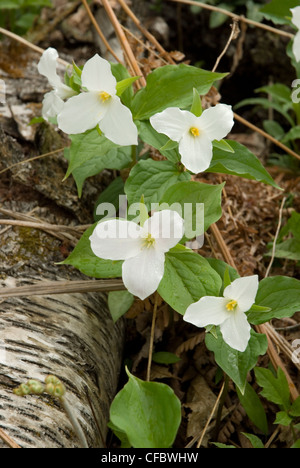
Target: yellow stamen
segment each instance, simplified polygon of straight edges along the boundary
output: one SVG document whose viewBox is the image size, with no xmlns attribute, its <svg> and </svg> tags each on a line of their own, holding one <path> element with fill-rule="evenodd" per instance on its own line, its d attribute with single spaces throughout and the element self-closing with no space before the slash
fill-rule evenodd
<svg viewBox="0 0 300 468">
<path fill-rule="evenodd" d="M 191 127 L 190 130 L 189 130 L 193 137 L 196 137 L 200 135 L 200 132 L 198 128 L 196 127 Z"/>
<path fill-rule="evenodd" d="M 109 93 L 102 91 L 104 92 L 100 92 L 99 94 L 100 98 L 103 102 L 105 102 L 111 98 L 111 95 Z"/>
<path fill-rule="evenodd" d="M 155 243 L 155 238 L 152 237 L 150 233 L 148 233 L 147 238 L 146 236 L 143 240 L 143 247 L 148 248 L 152 247 Z"/>
<path fill-rule="evenodd" d="M 229 311 L 233 311 L 236 308 L 238 304 L 237 301 L 233 300 L 229 301 L 226 305 L 226 309 Z"/>
</svg>

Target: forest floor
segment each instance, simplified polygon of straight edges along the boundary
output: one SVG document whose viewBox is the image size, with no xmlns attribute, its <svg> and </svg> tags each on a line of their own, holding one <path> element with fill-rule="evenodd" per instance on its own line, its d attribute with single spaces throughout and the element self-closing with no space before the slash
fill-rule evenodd
<svg viewBox="0 0 300 468">
<path fill-rule="evenodd" d="M 300 177 L 299 164 L 291 157 L 285 159 L 285 165 L 275 164 L 270 155 L 275 152 L 285 154 L 260 134 L 237 122 L 229 137 L 245 145 L 260 159 L 282 190 L 260 183 L 228 175 L 203 173 L 196 180 L 217 184 L 226 182 L 223 194 L 223 214 L 217 225 L 236 268 L 242 276 L 257 274 L 264 279 L 271 259 L 269 245 L 274 239 L 280 218 L 282 227 L 295 209 L 300 214 Z M 171 386 L 183 404 L 183 421 L 175 443 L 176 447 L 194 446 L 210 416 L 220 389 L 220 375 L 212 354 L 206 348 L 204 342 L 205 332 L 183 322 L 180 316 L 161 300 L 159 304 L 154 341 L 155 351 L 167 351 L 178 355 L 181 361 L 170 366 L 152 363 L 151 380 L 164 382 Z M 28 128 L 27 122 L 40 115 L 45 83 L 31 67 L 38 59 L 37 53 L 13 40 L 2 36 L 0 44 L 0 61 L 1 77 L 7 80 L 12 113 L 8 115 L 0 111 L 0 123 L 6 134 L 14 137 L 22 146 L 25 159 L 59 148 L 64 145 L 64 137 L 56 130 L 57 140 L 51 129 L 51 144 L 42 146 L 44 123 Z M 234 106 L 242 99 L 252 97 L 256 88 L 276 81 L 291 86 L 293 71 L 285 54 L 287 40 L 250 26 L 229 47 L 218 67 L 218 72 L 231 72 L 219 89 L 223 102 Z M 202 68 L 211 70 L 224 47 L 231 32 L 230 19 L 217 29 L 211 30 L 208 26 L 208 16 L 206 12 L 196 15 L 187 7 L 165 2 L 161 10 L 146 8 L 137 11 L 144 26 L 153 33 L 173 57 L 192 65 L 201 63 Z M 57 49 L 61 58 L 80 65 L 99 51 L 99 44 L 85 9 L 79 1 L 69 12 L 70 4 L 65 0 L 53 0 L 57 8 L 42 10 L 38 24 L 26 35 L 27 40 L 44 49 L 50 46 Z M 230 388 L 225 404 L 225 415 L 219 428 L 218 441 L 244 448 L 251 446 L 242 432 L 258 434 L 272 448 L 284 448 L 291 445 L 290 434 L 283 428 L 271 423 L 268 437 L 262 436 L 246 415 L 233 388 Z M 151 297 L 144 301 L 136 300 L 126 316 L 127 331 L 124 352 L 124 360 L 138 377 L 145 379 L 148 358 L 153 305 Z M 76 214 L 81 224 L 93 223 L 94 204 L 99 194 L 99 179 L 101 186 L 117 174 L 106 171 L 104 175 L 92 178 L 87 182 L 84 199 L 80 201 L 80 216 L 75 185 L 68 179 L 68 193 L 72 195 L 72 201 L 67 207 L 62 194 L 37 181 L 39 196 L 45 205 L 56 202 L 66 217 Z M 134 30 L 139 42 L 132 36 L 127 37 L 144 74 L 165 63 L 154 52 L 151 44 Z M 0 194 L 2 201 L 12 190 L 26 201 L 34 196 L 31 188 L 23 184 L 22 176 L 16 176 L 14 172 L 5 172 L 0 178 Z M 291 344 L 299 335 L 300 311 L 292 319 L 274 320 L 271 325 Z M 283 259 L 273 259 L 271 274 L 291 276 L 300 279 L 299 262 Z M 214 257 L 226 260 L 213 234 L 209 231 L 199 252 L 205 257 Z M 238 110 L 240 115 L 259 127 L 268 112 L 247 107 Z M 296 387 L 299 383 L 299 372 L 288 357 L 277 349 Z M 62 242 L 57 259 L 64 259 L 73 248 Z M 208 428 L 202 445 L 206 448 L 215 428 L 213 422 Z M 47 163 L 53 157 L 32 163 L 37 180 L 40 173 L 38 165 Z M 273 422 L 274 406 L 265 401 L 266 413 Z M 115 6 L 121 22 L 126 23 L 124 13 L 117 6 L 118 2 L 110 2 Z M 107 442 L 110 447 L 118 447 L 118 440 L 110 434 Z M 268 355 L 259 360 L 259 365 L 268 366 Z M 120 378 L 120 389 L 125 381 L 125 372 Z M 284 198 L 288 200 L 282 211 L 281 206 Z M 276 54 L 270 54 L 269 49 L 276 50 Z M 54 18 L 61 18 L 54 26 Z M 50 185 L 54 176 L 47 179 Z"/>
</svg>

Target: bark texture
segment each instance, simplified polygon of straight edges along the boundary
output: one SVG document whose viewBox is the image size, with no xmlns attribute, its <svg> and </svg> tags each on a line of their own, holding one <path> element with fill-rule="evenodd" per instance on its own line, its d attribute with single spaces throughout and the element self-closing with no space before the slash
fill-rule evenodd
<svg viewBox="0 0 300 468">
<path fill-rule="evenodd" d="M 9 298 L 0 302 L 0 428 L 23 448 L 75 448 L 80 445 L 68 419 L 59 402 L 48 395 L 19 397 L 13 394 L 13 389 L 32 378 L 43 382 L 48 374 L 55 374 L 67 387 L 66 397 L 80 423 L 91 448 L 105 447 L 110 404 L 116 393 L 121 364 L 124 333 L 123 322 L 113 323 L 107 307 L 106 295 L 98 293 L 33 296 L 25 298 Z M 0 176 L 0 207 L 31 216 L 48 223 L 72 225 L 92 222 L 93 201 L 106 185 L 110 176 L 107 172 L 86 183 L 83 200 L 78 200 L 75 184 L 71 178 L 62 183 L 67 163 L 61 155 L 16 166 Z M 46 232 L 22 227 L 0 226 L 0 286 L 20 286 L 45 281 L 87 279 L 71 267 L 58 265 L 73 248 L 74 243 L 67 238 L 63 241 Z M 40 78 L 35 81 L 34 96 L 26 80 L 7 69 L 2 74 L 0 61 L 0 75 L 8 84 L 7 105 L 0 109 L 0 171 L 29 157 L 62 147 L 66 143 L 60 134 L 47 125 L 36 126 L 32 140 L 25 140 L 12 114 L 7 118 L 9 104 L 20 99 L 20 94 L 13 89 L 22 89 L 22 93 L 37 106 L 47 88 L 45 83 L 39 93 Z M 6 448 L 5 443 L 0 441 L 0 448 Z M 0 218 L 8 217 L 0 213 Z"/>
</svg>

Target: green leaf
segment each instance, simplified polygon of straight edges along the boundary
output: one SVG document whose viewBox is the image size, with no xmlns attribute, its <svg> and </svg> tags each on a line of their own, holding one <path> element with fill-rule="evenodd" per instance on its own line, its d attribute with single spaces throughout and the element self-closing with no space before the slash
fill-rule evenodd
<svg viewBox="0 0 300 468">
<path fill-rule="evenodd" d="M 139 77 L 132 77 L 126 67 L 119 63 L 111 63 L 111 69 L 112 73 L 116 79 L 117 83 L 117 90 L 118 94 L 121 98 L 122 102 L 127 106 L 130 107 L 132 99 L 134 95 L 132 84 Z"/>
<path fill-rule="evenodd" d="M 270 20 L 277 24 L 289 24 L 291 23 L 289 19 L 291 15 L 290 9 L 295 7 L 299 5 L 299 0 L 272 0 L 271 2 L 264 6 L 260 8 L 260 11 L 266 19 Z"/>
<path fill-rule="evenodd" d="M 194 87 L 201 96 L 207 93 L 215 81 L 223 78 L 228 74 L 214 73 L 184 64 L 178 65 L 168 65 L 158 68 L 148 75 L 147 80 L 147 86 L 136 93 L 133 99 L 131 109 L 135 120 L 144 120 L 161 111 L 169 107 L 178 107 L 182 108 L 191 107 L 193 99 L 193 89 Z"/>
<path fill-rule="evenodd" d="M 136 77 L 130 77 L 125 79 L 118 82 L 116 86 L 117 96 L 121 96 L 131 85 L 141 77 L 138 76 L 134 76 Z"/>
<path fill-rule="evenodd" d="M 106 215 L 108 210 L 110 209 L 109 205 L 113 206 L 115 210 L 115 215 L 111 217 L 116 217 L 117 213 L 119 209 L 120 200 L 120 196 L 124 195 L 125 198 L 124 185 L 124 180 L 120 177 L 118 177 L 113 180 L 105 190 L 101 192 L 95 204 L 94 215 L 94 220 L 98 222 Z"/>
<path fill-rule="evenodd" d="M 141 121 L 136 123 L 139 132 L 139 136 L 143 142 L 144 142 L 160 151 L 160 153 L 170 161 L 176 164 L 176 163 L 180 162 L 181 158 L 178 149 L 178 144 L 176 143 L 172 149 L 169 147 L 166 149 L 164 148 L 171 140 L 165 135 L 157 132 L 151 125 L 149 121 Z"/>
<path fill-rule="evenodd" d="M 222 282 L 218 274 L 212 269 L 207 261 L 198 254 L 180 245 L 178 245 L 165 254 L 165 266 L 164 275 L 159 285 L 158 292 L 165 301 L 175 310 L 183 315 L 190 304 L 198 301 L 201 297 L 209 295 L 218 296 Z"/>
<path fill-rule="evenodd" d="M 129 310 L 132 305 L 134 301 L 134 296 L 128 291 L 113 291 L 108 293 L 108 306 L 114 322 L 116 322 L 121 317 Z"/>
<path fill-rule="evenodd" d="M 250 419 L 264 434 L 268 434 L 268 423 L 265 411 L 262 403 L 260 399 L 255 391 L 251 385 L 247 381 L 245 388 L 244 394 L 243 395 L 237 387 L 237 391 L 238 397 L 247 414 Z"/>
<path fill-rule="evenodd" d="M 185 221 L 185 236 L 189 239 L 202 234 L 209 228 L 209 226 L 219 220 L 222 214 L 221 200 L 222 190 L 225 184 L 213 185 L 191 181 L 175 183 L 169 188 L 165 192 L 160 199 L 161 204 L 165 203 L 170 206 L 174 205 L 174 209 L 177 211 L 175 207 L 178 203 L 178 210 L 180 207 L 181 215 Z"/>
<path fill-rule="evenodd" d="M 253 434 L 246 433 L 242 432 L 243 435 L 247 437 L 250 441 L 253 447 L 254 448 L 258 449 L 265 448 L 263 443 L 262 442 L 260 438 Z"/>
<path fill-rule="evenodd" d="M 254 330 L 251 330 L 251 337 L 247 347 L 244 352 L 237 351 L 226 344 L 218 327 L 217 328 L 217 339 L 210 334 L 206 334 L 206 345 L 208 349 L 214 353 L 216 362 L 222 369 L 233 381 L 239 389 L 242 394 L 245 392 L 246 382 L 248 372 L 253 369 L 257 362 L 258 356 L 263 355 L 266 353 L 268 345 L 267 339 L 265 335 L 256 333 Z"/>
<path fill-rule="evenodd" d="M 277 373 L 277 377 L 274 376 L 272 372 L 268 369 L 262 368 L 255 368 L 255 374 L 258 385 L 263 388 L 260 394 L 266 398 L 266 399 L 283 407 L 287 411 L 289 410 L 291 405 L 290 400 L 290 392 L 288 383 L 285 375 L 282 369 L 278 367 Z"/>
<path fill-rule="evenodd" d="M 232 445 L 227 445 L 222 443 L 216 442 L 212 442 L 213 444 L 214 445 L 219 448 L 226 449 L 236 449 L 236 447 Z"/>
<path fill-rule="evenodd" d="M 153 354 L 152 359 L 155 363 L 168 365 L 170 364 L 174 364 L 180 361 L 181 359 L 176 355 L 172 353 L 168 352 L 157 352 Z"/>
<path fill-rule="evenodd" d="M 86 164 L 90 160 L 96 158 L 100 159 L 111 150 L 119 147 L 106 138 L 104 135 L 100 136 L 96 128 L 88 131 L 83 134 L 74 135 L 70 135 L 71 143 L 69 155 L 69 165 L 67 173 L 65 179 L 76 169 L 81 167 Z"/>
<path fill-rule="evenodd" d="M 228 142 L 223 139 L 219 141 L 215 140 L 213 142 L 213 147 L 217 148 L 226 152 L 234 153 L 234 151 L 232 147 Z"/>
<path fill-rule="evenodd" d="M 258 292 L 256 298 L 256 304 L 264 307 L 268 307 L 272 310 L 269 312 L 257 312 L 251 311 L 247 314 L 249 322 L 256 325 L 266 322 L 274 318 L 279 318 L 290 317 L 300 309 L 300 281 L 294 278 L 282 276 L 276 276 L 263 279 L 259 284 Z"/>
<path fill-rule="evenodd" d="M 289 414 L 293 417 L 299 417 L 300 415 L 300 395 L 292 404 L 291 409 L 290 407 Z"/>
<path fill-rule="evenodd" d="M 96 256 L 91 249 L 89 238 L 98 223 L 96 223 L 85 232 L 81 238 L 73 251 L 66 260 L 61 263 L 67 265 L 71 265 L 86 275 L 95 278 L 113 278 L 122 276 L 122 261 L 114 261 L 101 259 Z"/>
<path fill-rule="evenodd" d="M 271 85 L 267 85 L 256 89 L 255 92 L 258 93 L 266 93 L 279 102 L 283 103 L 281 104 L 286 104 L 291 108 L 292 104 L 291 95 L 291 89 L 287 86 L 283 84 L 279 83 L 275 83 Z"/>
<path fill-rule="evenodd" d="M 276 417 L 274 423 L 275 424 L 280 424 L 287 427 L 290 426 L 290 425 L 293 420 L 285 411 L 280 411 L 276 413 Z"/>
<path fill-rule="evenodd" d="M 150 159 L 140 161 L 133 167 L 125 184 L 125 192 L 127 196 L 129 205 L 139 202 L 143 195 L 145 203 L 150 211 L 151 207 L 151 203 L 158 203 L 166 190 L 177 182 L 190 179 L 190 174 L 186 172 L 182 172 L 176 165 L 169 161 L 155 161 Z"/>
<path fill-rule="evenodd" d="M 289 113 L 286 111 L 292 108 L 292 100 L 290 103 L 287 107 L 282 105 L 282 103 L 274 101 L 275 100 L 269 100 L 266 98 L 262 98 L 256 97 L 258 98 L 252 98 L 246 99 L 240 102 L 235 106 L 235 110 L 239 109 L 241 107 L 251 105 L 256 105 L 261 106 L 265 109 L 273 109 L 283 116 L 289 123 L 292 126 L 296 125 L 293 119 L 289 114 Z"/>
<path fill-rule="evenodd" d="M 296 239 L 289 239 L 281 243 L 277 244 L 276 243 L 275 253 L 275 257 L 278 258 L 282 258 L 292 260 L 296 260 L 294 261 L 300 260 L 300 240 Z M 271 256 L 272 252 L 271 251 L 266 254 L 267 256 Z"/>
<path fill-rule="evenodd" d="M 300 448 L 300 439 L 299 439 L 290 447 L 293 448 Z"/>
<path fill-rule="evenodd" d="M 294 141 L 300 139 L 300 125 L 297 125 L 288 131 L 282 139 L 281 141 L 285 144 L 291 141 Z"/>
<path fill-rule="evenodd" d="M 237 271 L 232 267 L 226 263 L 221 260 L 220 260 L 213 258 L 206 258 L 210 265 L 219 275 L 222 281 L 222 287 L 220 291 L 220 295 L 222 295 L 224 290 L 227 285 L 224 284 L 225 275 L 227 271 L 231 282 L 240 277 Z"/>
<path fill-rule="evenodd" d="M 170 448 L 174 442 L 181 420 L 181 404 L 171 388 L 165 384 L 153 382 L 145 382 L 133 376 L 127 371 L 129 381 L 124 387 L 116 396 L 110 408 L 110 417 L 111 423 L 126 435 L 131 445 L 135 448 Z"/>
<path fill-rule="evenodd" d="M 224 140 L 228 142 L 234 151 L 234 153 L 229 153 L 218 148 L 214 148 L 211 164 L 207 172 L 230 174 L 242 177 L 247 179 L 259 181 L 265 183 L 279 189 L 278 186 L 256 156 L 243 145 L 233 140 Z"/>
<path fill-rule="evenodd" d="M 197 90 L 194 87 L 193 92 L 193 99 L 192 106 L 190 112 L 194 114 L 197 118 L 198 117 L 202 114 L 202 105 L 200 96 Z"/>
</svg>

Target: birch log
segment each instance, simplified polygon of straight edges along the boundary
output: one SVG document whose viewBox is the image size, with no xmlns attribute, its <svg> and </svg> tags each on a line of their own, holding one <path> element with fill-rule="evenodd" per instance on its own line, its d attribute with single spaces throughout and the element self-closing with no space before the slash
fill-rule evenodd
<svg viewBox="0 0 300 468">
<path fill-rule="evenodd" d="M 63 382 L 67 390 L 66 398 L 75 414 L 91 448 L 105 447 L 110 404 L 116 393 L 121 365 L 124 333 L 123 321 L 113 324 L 107 306 L 106 297 L 103 293 L 71 294 L 19 297 L 0 300 L 0 428 L 22 448 L 76 448 L 80 445 L 71 425 L 59 402 L 48 395 L 19 397 L 13 394 L 13 389 L 32 378 L 43 382 L 48 374 L 54 374 Z M 59 224 L 78 223 L 75 212 L 80 212 L 80 202 L 76 197 L 76 187 L 70 197 L 68 185 L 58 184 L 63 178 L 62 158 L 54 158 L 50 161 L 44 160 L 18 166 L 0 177 L 0 206 L 6 209 L 33 215 L 45 222 Z M 0 287 L 29 285 L 38 282 L 88 279 L 70 267 L 57 265 L 65 257 L 61 254 L 70 247 L 67 238 L 65 243 L 48 233 L 27 227 L 10 226 L 0 226 Z M 0 170 L 24 159 L 20 145 L 0 129 L 1 144 L 0 149 Z M 85 214 L 85 222 L 93 221 Z M 8 445 L 0 441 L 0 449 Z M 63 211 L 64 197 L 67 205 Z M 47 199 L 47 185 L 50 191 Z"/>
</svg>

